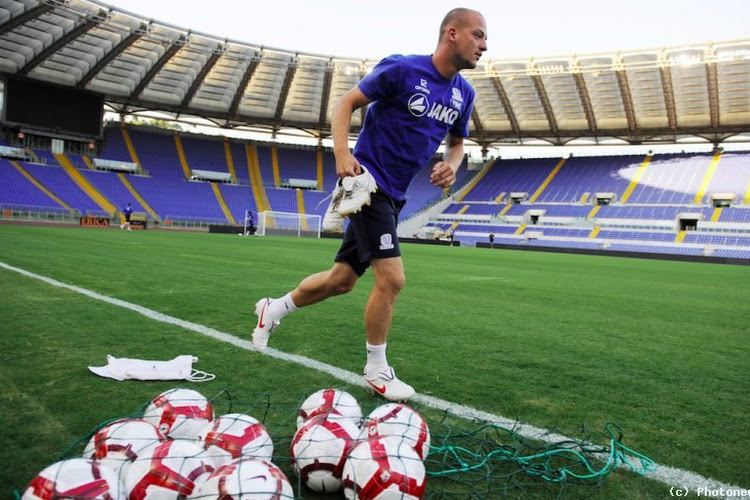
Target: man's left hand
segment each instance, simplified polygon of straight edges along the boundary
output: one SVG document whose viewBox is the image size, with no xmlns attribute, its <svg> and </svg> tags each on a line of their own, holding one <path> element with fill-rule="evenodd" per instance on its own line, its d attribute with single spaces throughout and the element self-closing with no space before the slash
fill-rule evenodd
<svg viewBox="0 0 750 500">
<path fill-rule="evenodd" d="M 439 161 L 434 166 L 430 178 L 430 183 L 441 188 L 446 189 L 452 186 L 456 180 L 455 171 L 452 165 L 445 161 Z"/>
</svg>

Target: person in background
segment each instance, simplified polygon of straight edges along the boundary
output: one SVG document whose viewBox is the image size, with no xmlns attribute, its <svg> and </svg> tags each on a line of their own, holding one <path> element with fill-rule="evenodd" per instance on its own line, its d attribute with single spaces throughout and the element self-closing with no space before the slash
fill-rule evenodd
<svg viewBox="0 0 750 500">
<path fill-rule="evenodd" d="M 133 210 L 132 209 L 131 203 L 128 203 L 126 207 L 123 210 L 123 214 L 125 218 L 125 221 L 121 224 L 120 228 L 123 229 L 127 228 L 127 230 L 131 231 L 131 223 L 130 223 Z"/>
</svg>

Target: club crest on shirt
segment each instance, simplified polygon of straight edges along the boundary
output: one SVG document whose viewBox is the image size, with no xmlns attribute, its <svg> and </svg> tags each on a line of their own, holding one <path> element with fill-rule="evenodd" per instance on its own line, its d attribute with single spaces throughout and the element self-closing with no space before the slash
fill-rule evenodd
<svg viewBox="0 0 750 500">
<path fill-rule="evenodd" d="M 451 106 L 459 111 L 462 109 L 463 104 L 463 100 L 462 95 L 460 89 L 453 87 L 452 90 L 451 102 Z"/>
</svg>

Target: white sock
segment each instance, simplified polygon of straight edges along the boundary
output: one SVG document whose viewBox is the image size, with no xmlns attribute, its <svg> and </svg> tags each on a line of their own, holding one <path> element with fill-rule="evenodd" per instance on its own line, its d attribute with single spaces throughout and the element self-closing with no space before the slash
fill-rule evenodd
<svg viewBox="0 0 750 500">
<path fill-rule="evenodd" d="M 295 311 L 297 308 L 291 297 L 291 292 L 278 299 L 272 300 L 268 310 L 271 317 L 278 321 L 285 317 L 289 313 Z"/>
<path fill-rule="evenodd" d="M 379 373 L 388 368 L 388 364 L 386 356 L 386 348 L 387 344 L 375 345 L 366 342 L 367 358 L 367 363 L 365 369 L 366 378 L 374 378 Z"/>
</svg>

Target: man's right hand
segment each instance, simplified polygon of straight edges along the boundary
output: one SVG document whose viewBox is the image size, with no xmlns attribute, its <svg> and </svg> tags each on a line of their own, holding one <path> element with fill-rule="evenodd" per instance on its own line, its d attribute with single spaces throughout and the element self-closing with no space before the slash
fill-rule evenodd
<svg viewBox="0 0 750 500">
<path fill-rule="evenodd" d="M 339 178 L 352 177 L 362 173 L 362 169 L 357 159 L 348 151 L 335 155 L 336 159 L 336 172 Z"/>
</svg>

